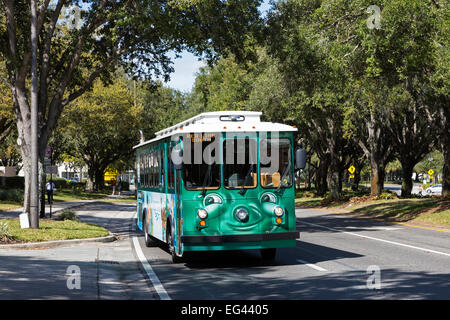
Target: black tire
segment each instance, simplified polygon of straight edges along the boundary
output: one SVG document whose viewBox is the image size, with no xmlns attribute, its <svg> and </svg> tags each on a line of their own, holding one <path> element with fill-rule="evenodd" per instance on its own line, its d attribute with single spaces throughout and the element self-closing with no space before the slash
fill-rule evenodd
<svg viewBox="0 0 450 320">
<path fill-rule="evenodd" d="M 144 213 L 143 220 L 143 228 L 145 243 L 146 247 L 153 247 L 157 246 L 157 244 L 154 238 L 148 234 L 148 228 L 146 216 Z"/>
<path fill-rule="evenodd" d="M 266 249 L 262 249 L 260 250 L 261 258 L 265 261 L 271 261 L 275 260 L 276 254 L 276 248 L 268 248 Z"/>
<path fill-rule="evenodd" d="M 171 229 L 169 224 L 167 225 L 168 231 L 167 229 L 168 234 L 167 238 L 168 242 L 169 251 L 171 255 L 172 259 L 172 261 L 174 264 L 181 263 L 183 262 L 183 258 L 176 255 L 176 250 L 173 243 L 173 239 Z"/>
</svg>

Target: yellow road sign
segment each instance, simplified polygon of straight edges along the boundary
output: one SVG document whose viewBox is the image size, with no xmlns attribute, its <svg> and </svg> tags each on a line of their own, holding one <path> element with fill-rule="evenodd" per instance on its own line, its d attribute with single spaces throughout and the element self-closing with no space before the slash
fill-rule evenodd
<svg viewBox="0 0 450 320">
<path fill-rule="evenodd" d="M 349 167 L 348 170 L 352 175 L 355 171 L 356 170 L 354 166 L 353 165 Z"/>
<path fill-rule="evenodd" d="M 434 172 L 433 169 L 429 169 L 428 173 L 429 175 L 433 175 Z"/>
<path fill-rule="evenodd" d="M 352 179 L 354 178 L 354 175 L 350 175 L 349 178 Z"/>
</svg>

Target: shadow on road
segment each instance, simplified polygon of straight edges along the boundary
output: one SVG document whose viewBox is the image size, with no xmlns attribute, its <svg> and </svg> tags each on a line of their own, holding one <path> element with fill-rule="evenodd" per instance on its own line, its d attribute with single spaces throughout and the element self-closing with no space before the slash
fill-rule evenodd
<svg viewBox="0 0 450 320">
<path fill-rule="evenodd" d="M 393 268 L 381 270 L 381 290 L 368 289 L 366 285 L 369 276 L 365 270 L 334 273 L 322 273 L 303 275 L 298 271 L 294 280 L 292 270 L 287 271 L 286 277 L 272 275 L 270 266 L 257 266 L 257 257 L 245 252 L 238 253 L 228 252 L 216 256 L 217 260 L 212 266 L 222 268 L 207 270 L 208 264 L 203 263 L 203 267 L 194 268 L 192 264 L 186 264 L 186 269 L 179 271 L 182 266 L 166 265 L 163 272 L 157 272 L 172 299 L 193 299 L 197 300 L 210 299 L 281 299 L 286 300 L 311 299 L 450 299 L 450 285 L 447 274 L 434 274 L 426 272 L 406 272 Z M 98 291 L 97 274 L 98 262 L 60 261 L 56 258 L 52 259 L 38 259 L 27 257 L 10 256 L 2 254 L 1 258 L 0 271 L 0 299 L 98 299 Z M 81 271 L 81 290 L 68 290 L 67 285 L 68 276 L 66 272 L 69 265 L 77 265 Z M 113 283 L 103 283 L 101 291 L 101 296 L 115 296 L 119 288 Z M 124 269 L 137 267 L 134 260 L 119 263 Z M 240 263 L 231 264 L 223 260 L 232 258 L 244 260 Z"/>
</svg>

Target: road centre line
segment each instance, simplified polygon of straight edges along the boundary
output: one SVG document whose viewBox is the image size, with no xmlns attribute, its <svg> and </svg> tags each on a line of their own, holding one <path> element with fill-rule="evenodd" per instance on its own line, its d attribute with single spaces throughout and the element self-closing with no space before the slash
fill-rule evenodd
<svg viewBox="0 0 450 320">
<path fill-rule="evenodd" d="M 401 243 L 373 237 L 363 235 L 351 232 L 345 231 L 340 230 L 328 227 L 303 221 L 297 221 L 299 222 L 297 223 L 310 225 L 330 230 L 344 233 L 355 236 L 373 240 L 387 243 L 399 246 L 407 247 L 412 249 L 433 253 L 443 255 L 449 257 L 450 257 L 450 254 L 438 251 L 423 248 L 405 244 Z"/>
<path fill-rule="evenodd" d="M 327 272 L 327 270 L 314 264 L 312 264 L 306 261 L 299 259 L 296 260 L 296 261 L 301 263 L 309 267 L 319 271 L 326 272 Z"/>
<path fill-rule="evenodd" d="M 158 294 L 161 300 L 171 300 L 171 299 L 168 294 L 164 288 L 162 284 L 145 257 L 144 253 L 143 253 L 137 237 L 133 237 L 133 243 L 138 257 L 151 282 L 152 282 L 153 286 Z"/>
</svg>

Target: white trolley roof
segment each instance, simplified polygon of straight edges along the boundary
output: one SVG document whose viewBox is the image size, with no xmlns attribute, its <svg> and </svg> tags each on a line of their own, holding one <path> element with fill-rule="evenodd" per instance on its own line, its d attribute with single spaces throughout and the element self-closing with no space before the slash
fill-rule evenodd
<svg viewBox="0 0 450 320">
<path fill-rule="evenodd" d="M 260 116 L 262 115 L 262 112 L 241 111 L 220 111 L 218 112 L 212 112 L 202 113 L 198 115 L 177 124 L 155 133 L 156 137 L 155 138 L 141 143 L 132 148 L 135 149 L 176 134 L 191 133 L 199 133 L 232 132 L 258 132 L 297 131 L 297 128 L 289 125 L 269 122 L 261 122 Z"/>
</svg>

